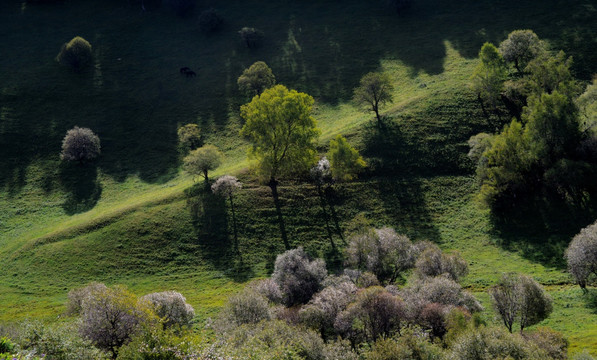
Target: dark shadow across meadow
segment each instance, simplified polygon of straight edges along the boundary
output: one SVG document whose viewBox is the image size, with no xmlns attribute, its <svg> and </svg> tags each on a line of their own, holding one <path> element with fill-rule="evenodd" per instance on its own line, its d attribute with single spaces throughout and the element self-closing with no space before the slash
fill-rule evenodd
<svg viewBox="0 0 597 360">
<path fill-rule="evenodd" d="M 89 127 L 101 137 L 103 150 L 100 171 L 120 181 L 133 174 L 148 182 L 163 182 L 174 176 L 177 167 L 176 130 L 181 123 L 197 122 L 206 134 L 217 132 L 238 115 L 238 106 L 247 100 L 237 92 L 236 80 L 242 70 L 258 60 L 264 60 L 271 66 L 280 83 L 315 96 L 319 101 L 334 104 L 349 100 L 353 89 L 363 74 L 379 69 L 380 59 L 397 59 L 412 69 L 412 77 L 420 72 L 442 74 L 446 40 L 466 58 L 474 58 L 484 41 L 500 42 L 513 29 L 529 28 L 575 57 L 577 73 L 587 79 L 595 71 L 597 22 L 593 21 L 597 11 L 591 0 L 558 1 L 477 1 L 415 0 L 412 11 L 400 17 L 384 8 L 381 1 L 233 1 L 227 2 L 199 1 L 196 12 L 214 5 L 226 20 L 222 30 L 209 36 L 199 33 L 196 13 L 183 19 L 154 5 L 142 13 L 137 1 L 72 1 L 40 6 L 13 0 L 0 4 L 0 115 L 0 187 L 16 195 L 25 184 L 27 168 L 38 160 L 57 162 L 61 139 L 66 131 L 74 125 Z M 93 68 L 81 74 L 75 74 L 53 61 L 61 45 L 76 35 L 85 37 L 93 45 L 95 60 Z M 252 50 L 244 47 L 237 33 L 242 26 L 253 26 L 262 30 L 265 35 L 262 45 Z M 197 77 L 185 78 L 177 70 L 186 65 L 197 73 Z"/>
</svg>

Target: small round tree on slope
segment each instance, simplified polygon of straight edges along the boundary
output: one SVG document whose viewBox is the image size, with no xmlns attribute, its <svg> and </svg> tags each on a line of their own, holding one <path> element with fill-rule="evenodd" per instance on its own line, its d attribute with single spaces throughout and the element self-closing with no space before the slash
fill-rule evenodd
<svg viewBox="0 0 597 360">
<path fill-rule="evenodd" d="M 191 174 L 203 176 L 206 182 L 208 182 L 208 172 L 217 168 L 222 163 L 223 154 L 218 149 L 218 148 L 212 145 L 207 145 L 192 151 L 184 159 L 184 169 Z"/>
<path fill-rule="evenodd" d="M 545 51 L 545 45 L 533 31 L 529 30 L 515 30 L 510 33 L 507 39 L 500 43 L 499 50 L 506 62 L 513 63 L 518 72 L 522 72 L 528 63 L 533 59 Z"/>
<path fill-rule="evenodd" d="M 63 45 L 56 59 L 60 63 L 72 67 L 76 72 L 92 64 L 92 48 L 89 42 L 80 36 L 76 36 L 71 40 Z"/>
<path fill-rule="evenodd" d="M 264 61 L 257 61 L 248 68 L 244 70 L 242 74 L 237 81 L 238 86 L 241 91 L 253 95 L 260 95 L 265 90 L 275 85 L 276 81 L 273 72 Z"/>
<path fill-rule="evenodd" d="M 565 257 L 567 261 L 569 271 L 581 288 L 586 291 L 586 286 L 594 281 L 597 277 L 597 224 L 592 224 L 580 231 L 572 240 L 565 253 Z"/>
<path fill-rule="evenodd" d="M 81 163 L 95 159 L 100 155 L 101 149 L 99 137 L 93 133 L 93 131 L 88 128 L 80 128 L 76 126 L 72 129 L 68 130 L 63 140 L 62 145 L 61 159 L 67 161 L 77 161 Z"/>
</svg>

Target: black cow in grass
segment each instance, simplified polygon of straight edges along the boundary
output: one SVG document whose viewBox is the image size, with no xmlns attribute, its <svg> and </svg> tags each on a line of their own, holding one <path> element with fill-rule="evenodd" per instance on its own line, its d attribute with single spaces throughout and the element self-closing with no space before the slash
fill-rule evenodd
<svg viewBox="0 0 597 360">
<path fill-rule="evenodd" d="M 180 74 L 182 74 L 186 76 L 188 78 L 197 76 L 196 75 L 196 73 L 189 68 L 187 67 L 183 67 L 181 68 L 180 69 Z"/>
</svg>

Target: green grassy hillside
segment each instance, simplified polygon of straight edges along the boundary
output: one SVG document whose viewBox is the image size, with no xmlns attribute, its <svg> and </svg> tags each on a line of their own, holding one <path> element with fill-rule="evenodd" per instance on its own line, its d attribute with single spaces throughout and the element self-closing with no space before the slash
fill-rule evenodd
<svg viewBox="0 0 597 360">
<path fill-rule="evenodd" d="M 198 311 L 201 320 L 215 313 L 226 297 L 248 279 L 269 274 L 276 254 L 283 251 L 269 189 L 256 183 L 246 170 L 245 141 L 237 135 L 241 125 L 237 108 L 247 100 L 236 89 L 236 77 L 254 61 L 264 60 L 271 66 L 279 82 L 317 97 L 315 116 L 322 130 L 321 151 L 333 135 L 344 134 L 367 156 L 371 169 L 358 182 L 338 185 L 323 203 L 313 186 L 303 181 L 283 181 L 280 191 L 284 214 L 292 245 L 301 245 L 334 266 L 353 218 L 361 212 L 376 226 L 393 226 L 413 239 L 428 239 L 448 250 L 459 250 L 470 263 L 471 272 L 463 282 L 484 301 L 486 319 L 494 321 L 485 290 L 505 271 L 527 272 L 547 287 L 555 300 L 554 314 L 544 323 L 568 335 L 573 353 L 585 347 L 597 355 L 597 308 L 594 294 L 582 295 L 565 272 L 562 254 L 571 236 L 596 217 L 563 210 L 547 213 L 539 207 L 524 215 L 527 225 L 497 223 L 474 199 L 476 187 L 466 153 L 466 139 L 481 131 L 495 131 L 497 119 L 485 120 L 467 84 L 479 49 L 484 41 L 500 42 L 513 29 L 528 28 L 574 57 L 577 76 L 587 80 L 597 69 L 597 10 L 591 1 L 417 1 L 408 15 L 399 18 L 374 1 L 232 2 L 200 2 L 200 9 L 215 5 L 225 19 L 223 31 L 208 36 L 199 33 L 196 16 L 182 19 L 157 8 L 142 14 L 137 4 L 115 0 L 102 2 L 82 1 L 35 6 L 16 1 L 0 2 L 0 195 L 0 322 L 32 317 L 54 319 L 62 312 L 68 290 L 93 280 L 127 285 L 138 294 L 169 289 L 181 291 Z M 236 173 L 246 184 L 236 200 L 239 231 L 238 245 L 233 238 L 229 210 L 224 202 L 205 193 L 191 178 L 180 173 L 176 142 L 176 127 L 191 121 L 200 125 L 206 141 L 226 151 L 227 161 L 215 174 Z M 352 90 L 362 75 L 373 70 L 387 71 L 395 81 L 395 102 L 385 110 L 392 118 L 381 131 L 370 124 L 371 117 L 349 103 Z M 65 131 L 75 125 L 90 127 L 101 137 L 103 154 L 98 163 L 81 168 L 60 164 L 58 154 Z M 88 73 L 74 74 L 53 61 L 62 43 L 77 35 L 85 37 L 94 47 L 95 65 Z M 236 31 L 245 25 L 263 29 L 266 38 L 257 49 L 244 48 Z M 199 76 L 187 80 L 177 72 L 181 66 L 190 66 Z"/>
</svg>

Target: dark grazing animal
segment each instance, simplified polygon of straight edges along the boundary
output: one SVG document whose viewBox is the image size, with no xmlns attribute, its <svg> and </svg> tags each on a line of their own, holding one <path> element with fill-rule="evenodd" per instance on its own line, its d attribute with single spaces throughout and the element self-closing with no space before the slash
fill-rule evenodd
<svg viewBox="0 0 597 360">
<path fill-rule="evenodd" d="M 180 68 L 180 74 L 185 74 L 189 71 L 190 71 L 192 70 L 188 67 L 184 67 Z"/>
<path fill-rule="evenodd" d="M 186 72 L 185 73 L 185 74 L 187 78 L 194 77 L 196 76 L 196 73 L 194 71 L 190 70 Z"/>
</svg>

